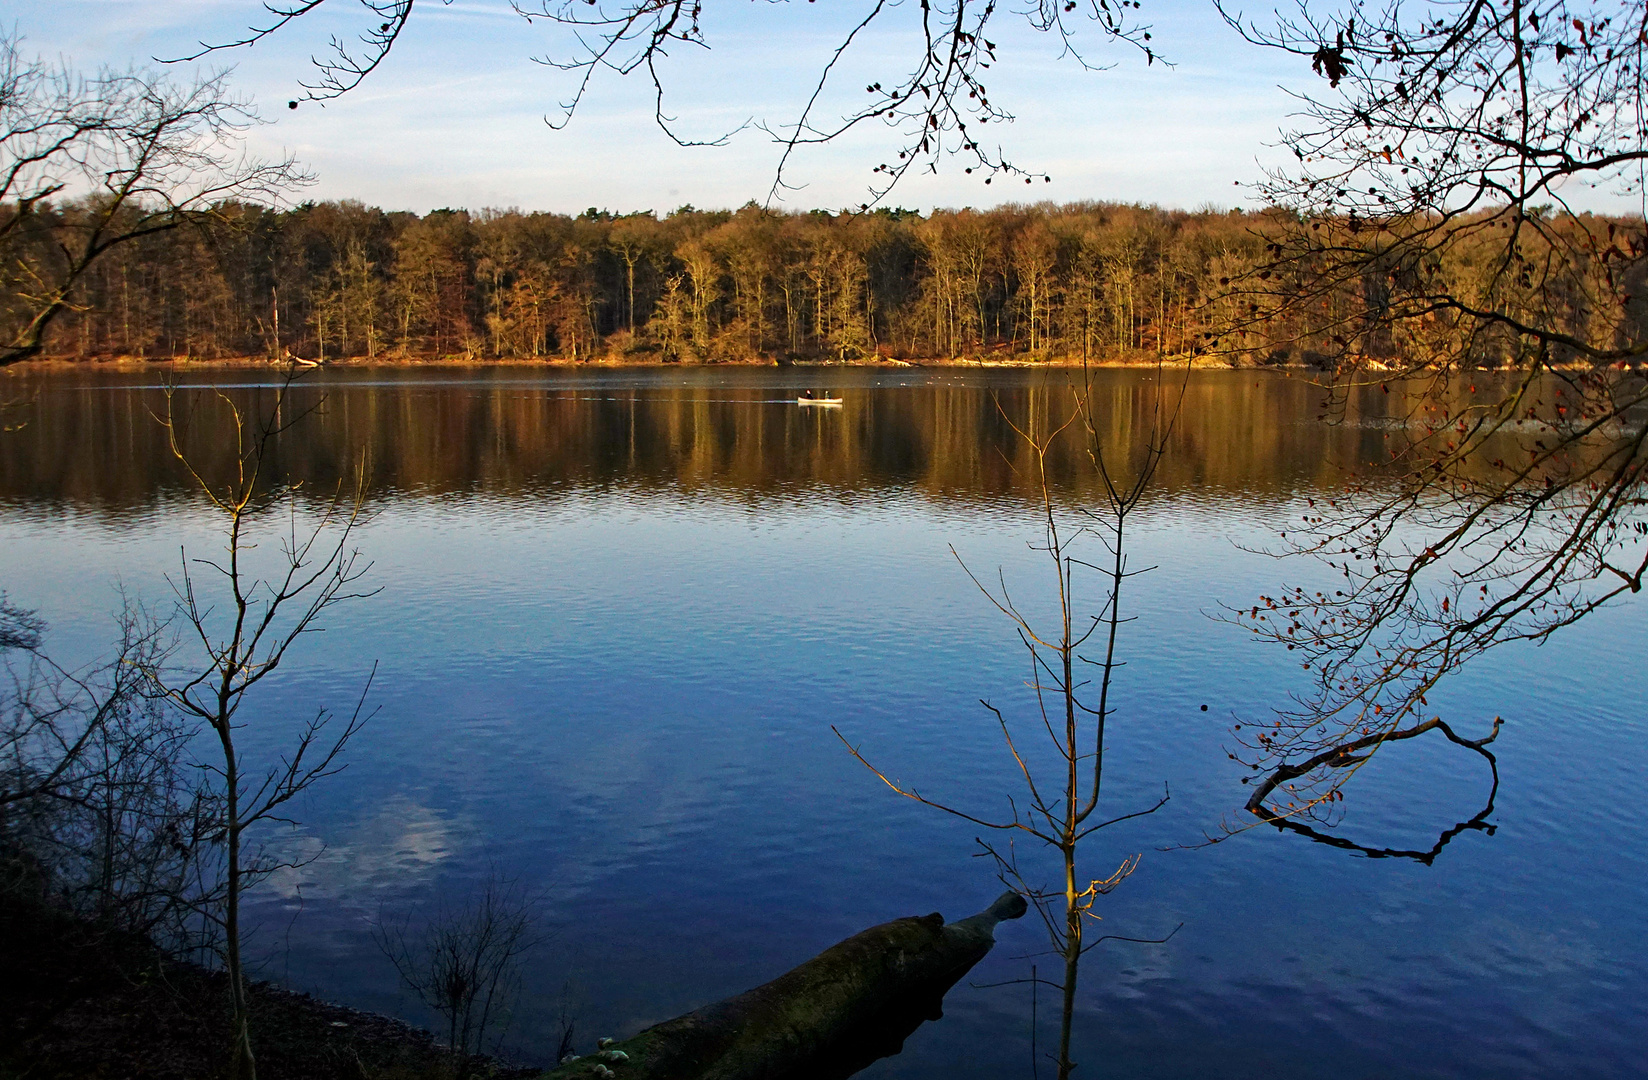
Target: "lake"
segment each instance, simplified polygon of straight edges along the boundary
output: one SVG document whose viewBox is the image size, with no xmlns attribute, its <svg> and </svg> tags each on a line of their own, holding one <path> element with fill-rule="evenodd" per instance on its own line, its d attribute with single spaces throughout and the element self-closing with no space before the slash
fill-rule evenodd
<svg viewBox="0 0 1648 1080">
<path fill-rule="evenodd" d="M 761 369 L 497 369 L 327 370 L 306 381 L 286 406 L 298 421 L 278 442 L 278 467 L 321 492 L 365 462 L 368 518 L 356 536 L 378 594 L 334 610 L 254 705 L 245 746 L 266 761 L 315 707 L 350 708 L 374 661 L 376 715 L 332 777 L 268 840 L 314 861 L 261 887 L 251 908 L 261 974 L 345 1003 L 429 1022 L 370 939 L 373 921 L 461 903 L 495 873 L 538 895 L 547 941 L 532 954 L 506 1046 L 531 1061 L 553 1055 L 563 1015 L 574 1018 L 580 1049 L 764 982 L 851 933 L 904 914 L 972 915 L 1003 889 L 975 844 L 978 827 L 899 798 L 846 752 L 832 724 L 889 774 L 981 815 L 999 814 L 1019 788 L 984 700 L 1029 721 L 1026 654 L 965 573 L 1004 578 L 1030 610 L 1046 612 L 1052 583 L 1036 553 L 1035 487 L 1011 422 L 1041 424 L 1069 409 L 1065 372 L 1011 370 Z M 1110 722 L 1105 803 L 1119 814 L 1173 794 L 1164 808 L 1093 837 L 1082 868 L 1099 878 L 1136 853 L 1139 869 L 1100 905 L 1100 932 L 1167 943 L 1105 942 L 1084 960 L 1074 1054 L 1083 1077 L 1616 1077 L 1648 1074 L 1640 1048 L 1648 1038 L 1648 829 L 1642 811 L 1648 690 L 1639 676 L 1648 606 L 1607 609 L 1541 648 L 1502 649 L 1431 698 L 1461 733 L 1482 734 L 1503 715 L 1493 828 L 1460 832 L 1433 862 L 1369 857 L 1261 828 L 1206 847 L 1223 823 L 1242 823 L 1245 771 L 1226 756 L 1232 723 L 1264 718 L 1304 684 L 1298 663 L 1215 616 L 1317 572 L 1261 554 L 1287 520 L 1388 446 L 1387 401 L 1358 399 L 1343 425 L 1318 419 L 1320 391 L 1284 373 L 1195 372 L 1160 478 L 1129 540 L 1132 564 L 1156 569 L 1129 582 L 1117 712 Z M 53 653 L 84 662 L 108 647 L 120 587 L 162 608 L 180 561 L 222 548 L 221 527 L 170 456 L 153 414 L 166 406 L 153 374 L 76 371 L 10 375 L 0 455 L 0 586 L 50 621 Z M 1033 1025 L 1043 1052 L 1056 1038 L 1056 1003 L 1010 981 L 1056 968 L 1029 918 L 1000 927 L 997 946 L 906 1045 L 863 1077 L 1029 1076 Z M 1388 749 L 1354 782 L 1339 833 L 1368 846 L 1423 849 L 1483 808 L 1491 780 L 1478 756 L 1424 738 Z M 184 373 L 178 401 L 200 410 L 189 444 L 207 472 L 224 469 L 233 445 L 208 386 L 255 413 L 274 401 L 260 372 Z M 1118 455 L 1138 439 L 1157 389 L 1150 371 L 1100 371 L 1094 395 L 1105 445 Z M 1096 483 L 1074 449 L 1054 459 L 1054 498 L 1071 513 L 1095 499 Z M 804 387 L 840 394 L 841 409 L 797 408 Z M 1020 860 L 1055 878 L 1055 860 L 1020 845 Z M 1095 579 L 1080 603 L 1096 614 L 1104 595 Z"/>
</svg>

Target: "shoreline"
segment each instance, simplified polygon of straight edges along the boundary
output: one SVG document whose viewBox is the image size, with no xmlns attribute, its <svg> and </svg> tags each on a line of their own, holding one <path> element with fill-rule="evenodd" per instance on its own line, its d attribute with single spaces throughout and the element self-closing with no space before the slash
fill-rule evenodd
<svg viewBox="0 0 1648 1080">
<path fill-rule="evenodd" d="M 84 919 L 0 894 L 0 938 L 15 945 L 0 952 L 0 1007 L 8 1015 L 0 1024 L 0 1075 L 51 1077 L 121 1076 L 151 1080 L 184 1080 L 221 1074 L 231 1036 L 224 973 L 166 954 L 137 935 L 106 932 Z M 354 1008 L 260 979 L 247 979 L 258 1068 L 274 1076 L 392 1077 L 396 1080 L 438 1080 L 450 1076 L 452 1056 L 431 1032 L 401 1018 Z M 486 1057 L 474 1061 L 475 1075 L 493 1080 L 523 1080 L 541 1075 L 544 1068 Z"/>
<path fill-rule="evenodd" d="M 1112 358 L 1086 361 L 1075 359 L 976 358 L 972 357 L 903 359 L 884 357 L 849 360 L 810 359 L 781 361 L 770 358 L 718 361 L 688 361 L 672 362 L 609 357 L 584 360 L 555 357 L 468 358 L 464 357 L 380 357 L 347 357 L 323 362 L 298 362 L 298 370 L 509 367 L 564 369 L 608 368 L 613 369 L 807 368 L 888 368 L 892 369 L 953 368 L 1056 369 L 1083 368 L 1145 369 L 1166 366 L 1214 370 L 1237 370 L 1243 367 L 1221 359 L 1173 357 Z M 247 356 L 212 358 L 113 356 L 53 356 L 23 360 L 9 366 L 7 372 L 86 370 L 227 370 L 240 369 L 281 370 L 288 366 L 263 357 Z M 1252 369 L 1306 369 L 1308 364 L 1292 363 L 1252 365 Z"/>
<path fill-rule="evenodd" d="M 1221 357 L 1180 355 L 1168 357 L 1141 355 L 1084 360 L 1078 358 L 970 357 L 899 358 L 882 356 L 848 360 L 810 358 L 783 360 L 767 357 L 732 360 L 665 361 L 609 355 L 587 360 L 561 357 L 474 358 L 461 356 L 356 356 L 318 362 L 294 358 L 296 371 L 507 368 L 561 370 L 698 370 L 735 368 L 858 369 L 899 369 L 1110 370 L 1146 370 L 1160 367 L 1201 371 L 1294 372 L 1330 373 L 1332 368 L 1297 360 L 1260 363 L 1235 362 Z M 0 368 L 0 375 L 77 371 L 283 370 L 295 365 L 249 355 L 209 358 L 178 356 L 59 356 L 34 357 Z M 1354 378 L 1417 377 L 1423 373 L 1448 370 L 1490 373 L 1518 370 L 1515 365 L 1403 365 L 1365 357 L 1351 370 Z M 1648 371 L 1648 361 L 1609 363 L 1608 368 L 1641 374 Z M 1550 371 L 1591 371 L 1591 365 L 1576 363 L 1548 364 Z"/>
</svg>

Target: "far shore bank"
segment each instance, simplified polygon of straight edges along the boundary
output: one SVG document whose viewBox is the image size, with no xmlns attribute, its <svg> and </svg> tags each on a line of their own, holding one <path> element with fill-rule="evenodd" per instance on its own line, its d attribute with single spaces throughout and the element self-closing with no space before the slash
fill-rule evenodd
<svg viewBox="0 0 1648 1080">
<path fill-rule="evenodd" d="M 1099 368 L 1136 369 L 1187 365 L 1197 369 L 1231 370 L 1240 367 L 1220 358 L 1137 356 L 1086 360 L 1078 358 L 1033 359 L 1022 357 L 893 358 L 873 357 L 849 360 L 815 359 L 778 360 L 768 357 L 710 361 L 676 361 L 606 356 L 590 359 L 551 357 L 482 358 L 461 356 L 353 357 L 315 361 L 296 360 L 298 370 L 339 369 L 454 368 L 509 367 L 565 369 L 602 368 L 670 368 L 693 369 L 752 367 L 813 369 L 830 368 L 998 368 L 1026 369 Z M 4 370 L 12 372 L 68 370 L 155 370 L 248 369 L 283 370 L 290 364 L 256 356 L 205 358 L 177 356 L 50 356 L 21 361 Z M 1308 365 L 1291 363 L 1261 365 L 1266 368 L 1303 369 Z"/>
<path fill-rule="evenodd" d="M 322 370 L 468 369 L 501 368 L 568 370 L 608 369 L 613 370 L 671 369 L 784 368 L 815 370 L 835 368 L 925 369 L 1083 369 L 1145 370 L 1162 367 L 1208 371 L 1275 371 L 1291 377 L 1295 372 L 1328 375 L 1331 369 L 1294 360 L 1259 363 L 1235 363 L 1219 357 L 1157 357 L 1141 354 L 1084 361 L 1078 358 L 970 357 L 905 359 L 876 356 L 853 360 L 756 358 L 736 360 L 667 361 L 608 356 L 591 359 L 548 357 L 481 358 L 460 356 L 351 357 L 320 362 L 302 360 L 279 362 L 258 355 L 212 358 L 120 356 L 50 356 L 17 362 L 1 369 L 0 373 L 14 376 L 33 372 L 242 370 L 283 371 L 294 366 L 300 372 Z M 1408 365 L 1364 358 L 1357 366 L 1353 378 L 1398 380 L 1444 370 L 1440 366 Z M 1489 373 L 1511 370 L 1508 366 L 1458 365 L 1453 370 Z M 1549 364 L 1552 372 L 1592 370 L 1588 364 Z M 1648 362 L 1610 364 L 1618 370 L 1648 372 Z"/>
</svg>

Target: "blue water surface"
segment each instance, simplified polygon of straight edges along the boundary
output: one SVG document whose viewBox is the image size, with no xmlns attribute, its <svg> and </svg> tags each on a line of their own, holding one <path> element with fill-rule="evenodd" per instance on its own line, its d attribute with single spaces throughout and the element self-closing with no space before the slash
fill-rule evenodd
<svg viewBox="0 0 1648 1080">
<path fill-rule="evenodd" d="M 1027 373 L 519 372 L 334 375 L 325 407 L 363 441 L 427 438 L 428 467 L 400 461 L 374 485 L 357 539 L 378 594 L 334 609 L 250 709 L 247 755 L 270 761 L 317 706 L 348 711 L 375 662 L 371 719 L 341 774 L 319 786 L 267 840 L 313 860 L 262 885 L 251 910 L 262 974 L 352 1005 L 429 1020 L 370 939 L 373 921 L 460 903 L 495 873 L 538 896 L 546 941 L 531 954 L 505 1046 L 515 1057 L 546 1061 L 571 1016 L 582 1048 L 759 984 L 863 927 L 907 914 L 971 915 L 1002 891 L 972 824 L 900 798 L 847 752 L 834 728 L 890 776 L 983 817 L 1000 817 L 1021 789 L 983 699 L 1028 721 L 1027 655 L 961 567 L 1004 579 L 1031 612 L 1047 613 L 1051 580 L 1037 551 L 1033 494 L 989 461 L 950 470 L 998 395 L 1031 385 Z M 1464 832 L 1433 863 L 1365 857 L 1266 829 L 1205 846 L 1241 817 L 1243 770 L 1226 756 L 1232 723 L 1264 716 L 1303 684 L 1295 661 L 1212 616 L 1294 573 L 1256 552 L 1297 502 L 1322 490 L 1321 447 L 1341 440 L 1286 394 L 1272 416 L 1187 417 L 1189 456 L 1139 516 L 1128 557 L 1152 572 L 1130 580 L 1104 798 L 1117 814 L 1172 796 L 1170 803 L 1091 839 L 1083 868 L 1097 878 L 1139 853 L 1138 871 L 1100 904 L 1099 932 L 1166 943 L 1105 942 L 1083 964 L 1074 1054 L 1083 1077 L 1617 1077 L 1648 1074 L 1644 785 L 1643 605 L 1619 604 L 1539 647 L 1507 648 L 1462 673 L 1432 703 L 1472 734 L 1504 716 L 1493 830 Z M 63 653 L 89 659 L 109 640 L 118 588 L 164 607 L 181 559 L 221 548 L 220 521 L 160 466 L 108 487 L 145 445 L 142 378 L 41 380 L 38 422 L 81 448 L 12 454 L 0 517 L 0 577 L 13 602 L 42 611 Z M 1055 1003 L 1014 980 L 1055 970 L 1044 933 L 1029 919 L 1001 927 L 998 948 L 946 999 L 945 1014 L 865 1077 L 1026 1076 L 1057 1035 Z M 1373 846 L 1421 847 L 1482 808 L 1490 779 L 1479 757 L 1423 739 L 1390 748 L 1357 779 L 1340 833 Z M 555 441 L 579 424 L 608 431 L 621 409 L 664 408 L 666 420 L 627 429 L 648 447 Z M 838 415 L 796 417 L 795 388 L 824 385 L 848 395 Z M 1242 474 L 1262 438 L 1304 449 Z M 1021 842 L 1018 857 L 1052 882 L 1056 862 Z M 407 435 L 389 405 L 429 417 Z M 1238 376 L 1208 376 L 1209 394 L 1235 393 Z M 1089 491 L 1072 479 L 1059 496 L 1071 508 Z"/>
</svg>

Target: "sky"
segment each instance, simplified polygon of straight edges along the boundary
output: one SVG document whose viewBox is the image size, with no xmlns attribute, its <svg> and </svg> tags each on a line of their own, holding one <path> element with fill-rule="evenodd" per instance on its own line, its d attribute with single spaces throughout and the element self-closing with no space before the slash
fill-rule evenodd
<svg viewBox="0 0 1648 1080">
<path fill-rule="evenodd" d="M 513 208 L 573 213 L 592 207 L 621 212 L 768 204 L 780 152 L 769 135 L 748 127 L 717 147 L 677 147 L 654 124 L 650 86 L 639 79 L 599 78 L 568 126 L 556 131 L 546 121 L 570 95 L 571 76 L 533 59 L 570 57 L 576 44 L 565 30 L 515 15 L 506 0 L 422 0 L 388 60 L 364 85 L 339 100 L 287 109 L 333 34 L 351 40 L 367 25 L 359 0 L 329 0 L 323 8 L 252 48 L 216 53 L 201 64 L 232 66 L 235 91 L 255 98 L 267 122 L 248 137 L 254 150 L 270 157 L 289 150 L 318 177 L 303 198 L 346 199 L 422 213 L 436 207 Z M 1166 63 L 1147 64 L 1135 51 L 1090 38 L 1089 60 L 1107 69 L 1087 71 L 1004 7 L 993 30 L 1003 60 L 991 74 L 991 97 L 1018 117 L 994 132 L 1015 164 L 1051 175 L 1052 183 L 983 182 L 955 158 L 935 175 L 909 175 L 886 203 L 913 208 L 988 206 L 1015 200 L 1138 202 L 1186 209 L 1251 205 L 1247 188 L 1280 153 L 1274 145 L 1294 103 L 1288 92 L 1320 83 L 1304 61 L 1247 45 L 1219 19 L 1209 0 L 1150 0 L 1141 12 Z M 688 135 L 714 139 L 752 120 L 780 124 L 792 118 L 864 0 L 780 3 L 757 0 L 711 0 L 704 16 L 710 50 L 682 49 L 667 62 L 668 110 Z M 82 69 L 147 63 L 191 52 L 198 41 L 227 42 L 266 15 L 259 0 L 9 0 L 6 13 L 28 53 L 64 60 Z M 897 151 L 896 132 L 869 126 L 835 143 L 803 151 L 787 176 L 801 188 L 780 193 L 777 207 L 838 209 L 863 202 L 875 165 Z M 910 12 L 902 9 L 843 67 L 841 104 L 853 104 L 867 82 L 897 78 Z"/>
</svg>

